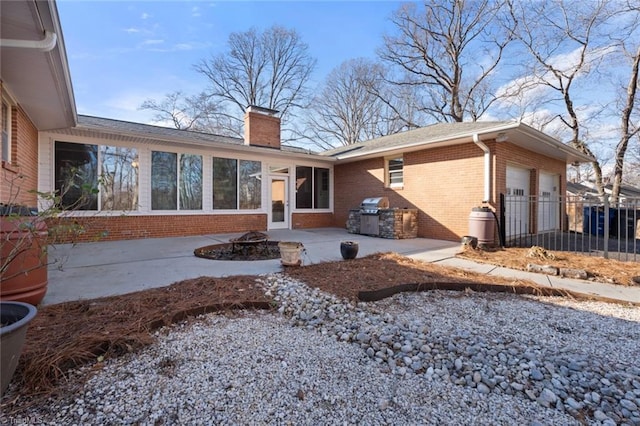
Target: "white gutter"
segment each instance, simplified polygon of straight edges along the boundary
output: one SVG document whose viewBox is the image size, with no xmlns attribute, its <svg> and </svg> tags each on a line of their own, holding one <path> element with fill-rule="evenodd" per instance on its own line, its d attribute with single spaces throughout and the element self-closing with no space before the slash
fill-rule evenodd
<svg viewBox="0 0 640 426">
<path fill-rule="evenodd" d="M 491 153 L 489 148 L 481 141 L 478 133 L 474 133 L 472 137 L 473 137 L 473 141 L 477 146 L 483 150 L 484 154 L 484 196 L 483 203 L 487 203 L 490 202 L 491 194 Z"/>
<path fill-rule="evenodd" d="M 45 37 L 41 40 L 27 40 L 5 39 L 0 39 L 0 47 L 17 48 L 36 49 L 43 52 L 48 52 L 52 50 L 56 45 L 57 41 L 57 37 L 56 33 L 49 31 L 45 31 Z"/>
</svg>

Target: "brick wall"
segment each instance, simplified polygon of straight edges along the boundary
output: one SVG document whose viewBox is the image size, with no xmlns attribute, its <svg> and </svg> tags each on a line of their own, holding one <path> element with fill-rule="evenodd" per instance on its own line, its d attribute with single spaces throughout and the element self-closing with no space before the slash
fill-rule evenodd
<svg viewBox="0 0 640 426">
<path fill-rule="evenodd" d="M 394 189 L 384 187 L 384 159 L 380 158 L 345 164 L 335 165 L 335 226 L 344 227 L 347 220 L 349 209 L 358 207 L 365 197 L 388 197 L 391 207 L 418 208 L 418 236 L 455 241 L 468 233 L 469 217 L 472 208 L 481 205 L 484 197 L 484 152 L 473 143 L 407 153 L 404 156 L 404 188 Z M 563 194 L 566 175 L 564 162 L 533 153 L 509 143 L 485 142 L 492 152 L 492 206 L 497 207 L 498 194 L 506 192 L 506 165 L 511 162 L 533 170 L 531 179 L 536 181 L 531 187 L 533 195 L 537 193 L 537 172 L 541 170 L 560 174 L 561 187 L 558 194 Z"/>
<path fill-rule="evenodd" d="M 522 167 L 530 170 L 530 195 L 536 196 L 540 194 L 539 181 L 540 172 L 544 172 L 559 175 L 559 185 L 557 193 L 560 197 L 564 196 L 566 188 L 566 165 L 563 161 L 557 160 L 538 154 L 533 153 L 510 143 L 506 142 L 491 145 L 491 149 L 497 156 L 495 167 L 495 174 L 496 202 L 492 204 L 498 212 L 500 208 L 499 199 L 499 193 L 506 194 L 506 171 L 507 165 L 512 165 Z M 532 204 L 529 222 L 530 231 L 537 229 L 537 214 L 533 214 L 536 210 L 536 206 Z"/>
<path fill-rule="evenodd" d="M 333 213 L 292 213 L 292 229 L 305 229 L 314 228 L 329 227 L 333 227 L 335 222 L 334 215 Z"/>
<path fill-rule="evenodd" d="M 275 116 L 249 110 L 245 114 L 244 121 L 245 127 L 244 134 L 245 144 L 256 146 L 262 146 L 280 149 L 281 143 L 280 136 L 280 118 Z"/>
<path fill-rule="evenodd" d="M 37 206 L 37 196 L 31 192 L 37 189 L 38 156 L 38 132 L 24 111 L 18 106 L 13 106 L 11 113 L 11 164 L 2 163 L 1 172 L 0 202 L 7 203 L 22 204 L 31 207 Z"/>
<path fill-rule="evenodd" d="M 123 240 L 132 239 L 170 237 L 201 235 L 223 233 L 247 232 L 251 230 L 260 231 L 265 231 L 267 227 L 267 214 L 248 214 L 246 215 L 184 215 L 162 216 L 120 216 L 108 217 L 104 216 L 78 217 L 51 220 L 50 227 L 58 225 L 77 225 L 83 228 L 85 233 L 78 237 L 73 237 L 76 242 Z"/>
</svg>

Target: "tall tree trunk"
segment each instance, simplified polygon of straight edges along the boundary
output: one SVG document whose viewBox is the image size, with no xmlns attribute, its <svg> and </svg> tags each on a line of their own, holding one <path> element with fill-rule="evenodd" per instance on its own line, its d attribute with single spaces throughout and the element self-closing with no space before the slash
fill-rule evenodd
<svg viewBox="0 0 640 426">
<path fill-rule="evenodd" d="M 638 132 L 637 128 L 633 129 L 630 123 L 631 119 L 631 115 L 634 108 L 639 74 L 640 62 L 640 45 L 633 59 L 632 69 L 627 89 L 626 103 L 622 112 L 621 123 L 621 138 L 616 148 L 616 152 L 612 194 L 612 201 L 617 203 L 619 196 L 622 182 L 624 159 L 628 145 L 628 143 L 632 136 Z"/>
</svg>

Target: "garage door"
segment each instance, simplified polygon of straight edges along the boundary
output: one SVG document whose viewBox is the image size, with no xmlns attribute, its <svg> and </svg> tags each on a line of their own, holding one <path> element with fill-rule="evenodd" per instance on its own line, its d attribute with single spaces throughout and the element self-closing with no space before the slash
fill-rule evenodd
<svg viewBox="0 0 640 426">
<path fill-rule="evenodd" d="M 540 172 L 539 190 L 537 224 L 538 232 L 550 231 L 559 229 L 559 212 L 560 208 L 558 195 L 559 175 L 550 173 Z"/>
<path fill-rule="evenodd" d="M 512 166 L 507 166 L 506 180 L 507 192 L 505 202 L 505 217 L 506 223 L 505 232 L 506 236 L 515 236 L 529 233 L 530 173 L 528 169 Z"/>
</svg>

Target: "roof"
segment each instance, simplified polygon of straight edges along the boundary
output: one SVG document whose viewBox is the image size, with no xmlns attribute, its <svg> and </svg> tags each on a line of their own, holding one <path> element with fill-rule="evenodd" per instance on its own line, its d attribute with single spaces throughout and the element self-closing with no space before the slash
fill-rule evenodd
<svg viewBox="0 0 640 426">
<path fill-rule="evenodd" d="M 598 192 L 593 183 L 587 185 L 579 183 L 567 182 L 567 192 L 578 195 L 597 196 L 599 195 Z M 633 198 L 640 198 L 640 189 L 632 186 L 626 185 L 621 185 L 620 190 L 620 195 L 624 197 Z M 611 194 L 613 186 L 612 184 L 607 184 L 604 186 L 606 194 Z"/>
<path fill-rule="evenodd" d="M 200 142 L 205 142 L 222 143 L 234 145 L 244 145 L 243 140 L 239 138 L 230 137 L 200 132 L 132 122 L 85 115 L 78 115 L 78 121 L 77 128 L 95 130 L 100 132 L 113 133 L 119 133 L 125 135 L 134 135 L 152 139 L 173 140 Z"/>
<path fill-rule="evenodd" d="M 634 186 L 625 185 L 621 185 L 620 190 L 620 194 L 627 197 L 634 198 L 640 198 L 640 188 L 632 187 Z M 610 193 L 613 188 L 613 184 L 606 184 L 605 186 L 605 190 Z"/>
<path fill-rule="evenodd" d="M 38 130 L 47 130 L 64 127 L 72 127 L 76 122 L 76 108 L 62 31 L 55 2 L 51 0 L 26 0 L 22 1 L 1 1 L 0 28 L 0 37 L 2 41 L 0 49 L 1 65 L 0 76 L 8 92 L 22 107 Z M 8 47 L 10 43 L 22 47 Z M 52 42 L 45 47 L 46 41 Z M 23 47 L 31 44 L 34 47 Z"/>
<path fill-rule="evenodd" d="M 413 130 L 382 137 L 326 151 L 323 155 L 332 156 L 340 162 L 356 161 L 362 159 L 398 153 L 472 142 L 475 134 L 482 140 L 496 139 L 500 141 L 507 141 L 532 151 L 536 152 L 571 163 L 576 162 L 591 162 L 592 158 L 571 147 L 564 144 L 548 135 L 520 122 L 514 121 L 481 121 L 475 122 L 440 123 Z"/>
<path fill-rule="evenodd" d="M 258 146 L 249 146 L 244 144 L 244 140 L 240 138 L 225 136 L 208 133 L 152 125 L 85 115 L 78 115 L 77 126 L 70 128 L 64 128 L 53 130 L 54 133 L 67 134 L 83 137 L 98 137 L 120 141 L 144 143 L 168 143 L 175 146 L 201 146 L 229 151 L 245 151 L 260 152 L 266 155 L 283 155 L 316 160 L 333 162 L 335 159 L 325 157 L 306 149 L 284 145 L 280 149 Z"/>
</svg>

